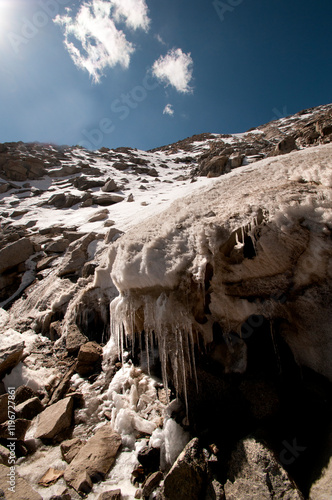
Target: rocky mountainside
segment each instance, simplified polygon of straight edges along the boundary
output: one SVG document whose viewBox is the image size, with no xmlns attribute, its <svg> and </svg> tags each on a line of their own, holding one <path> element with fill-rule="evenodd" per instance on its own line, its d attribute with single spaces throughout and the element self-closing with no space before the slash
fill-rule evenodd
<svg viewBox="0 0 332 500">
<path fill-rule="evenodd" d="M 90 499 L 124 498 L 199 499 L 305 498 L 319 500 L 332 497 L 331 421 L 332 343 L 331 333 L 332 227 L 332 105 L 325 105 L 277 120 L 239 135 L 202 134 L 147 152 L 129 148 L 89 150 L 78 147 L 39 144 L 7 143 L 0 145 L 0 432 L 0 487 L 6 499 L 73 499 L 85 496 Z"/>
</svg>

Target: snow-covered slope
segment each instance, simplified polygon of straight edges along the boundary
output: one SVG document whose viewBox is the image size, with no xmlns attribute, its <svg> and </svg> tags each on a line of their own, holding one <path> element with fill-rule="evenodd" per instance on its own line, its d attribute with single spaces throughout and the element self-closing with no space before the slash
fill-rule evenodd
<svg viewBox="0 0 332 500">
<path fill-rule="evenodd" d="M 259 413 L 276 418 L 279 403 L 273 369 L 287 374 L 301 366 L 332 381 L 331 297 L 332 263 L 332 147 L 331 104 L 275 121 L 240 135 L 203 134 L 148 152 L 124 148 L 91 152 L 81 148 L 19 143 L 0 145 L 0 193 L 1 215 L 0 274 L 0 329 L 3 349 L 23 339 L 27 358 L 17 358 L 17 366 L 4 379 L 5 389 L 22 384 L 32 387 L 47 406 L 51 404 L 68 376 L 68 387 L 60 394 L 75 398 L 81 392 L 85 405 L 75 408 L 73 437 L 88 438 L 108 419 L 123 441 L 123 449 L 106 481 L 93 487 L 88 499 L 97 499 L 101 492 L 121 486 L 124 498 L 133 499 L 136 488 L 128 480 L 142 446 L 161 448 L 160 465 L 165 474 L 196 426 L 209 434 L 210 419 L 221 418 L 223 423 L 210 424 L 214 433 L 218 427 L 223 445 L 233 447 L 243 428 L 228 431 L 238 410 L 238 390 L 245 401 L 240 407 L 254 427 L 261 424 Z M 19 471 L 47 499 L 62 492 L 66 485 L 63 479 L 49 489 L 35 485 L 50 464 L 65 468 L 58 443 L 44 444 L 35 439 L 38 417 L 33 419 L 25 441 L 39 450 L 19 459 Z M 88 377 L 74 374 L 78 349 L 89 340 L 104 345 L 103 370 Z M 174 398 L 177 392 L 187 407 L 183 409 Z M 258 393 L 263 385 L 264 404 Z M 150 378 L 148 370 L 162 377 Z M 132 364 L 140 360 L 141 370 Z M 270 338 L 272 349 L 265 348 Z"/>
</svg>

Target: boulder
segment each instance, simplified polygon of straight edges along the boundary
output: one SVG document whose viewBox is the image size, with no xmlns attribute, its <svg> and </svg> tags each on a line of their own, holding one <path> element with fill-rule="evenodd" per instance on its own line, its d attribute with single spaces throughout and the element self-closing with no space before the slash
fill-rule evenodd
<svg viewBox="0 0 332 500">
<path fill-rule="evenodd" d="M 230 166 L 231 169 L 240 167 L 242 164 L 242 160 L 243 162 L 244 155 L 238 154 L 234 154 L 229 158 Z"/>
<path fill-rule="evenodd" d="M 0 250 L 0 274 L 7 270 L 12 268 L 20 264 L 25 262 L 34 252 L 34 248 L 32 242 L 27 238 L 22 238 L 7 245 Z"/>
<path fill-rule="evenodd" d="M 297 148 L 295 137 L 291 136 L 287 136 L 277 144 L 274 154 L 276 155 L 280 155 L 289 153 Z"/>
<path fill-rule="evenodd" d="M 200 446 L 198 438 L 193 438 L 186 446 L 180 454 L 165 478 L 163 492 L 166 500 L 200 500 L 203 496 L 206 485 L 207 476 L 206 467 L 206 461 L 201 447 Z"/>
<path fill-rule="evenodd" d="M 73 366 L 67 371 L 67 372 L 65 376 L 64 376 L 59 384 L 56 388 L 53 393 L 50 401 L 49 404 L 52 405 L 57 402 L 64 397 L 68 390 L 70 386 L 70 382 L 71 378 L 75 372 L 75 370 Z"/>
<path fill-rule="evenodd" d="M 32 420 L 33 418 L 44 410 L 44 406 L 43 405 L 38 397 L 34 397 L 32 398 L 27 400 L 16 406 L 15 410 L 16 412 L 16 417 L 28 420 Z"/>
<path fill-rule="evenodd" d="M 82 191 L 86 191 L 86 190 L 104 186 L 104 182 L 102 180 L 92 179 L 88 179 L 88 178 L 84 176 L 79 176 L 81 177 L 77 177 L 73 180 L 73 184 L 78 190 Z"/>
<path fill-rule="evenodd" d="M 220 155 L 222 156 L 216 156 L 211 159 L 204 162 L 201 169 L 201 173 L 200 175 L 204 176 L 215 177 L 219 176 L 225 173 L 226 169 L 226 166 L 228 162 L 228 157 L 224 155 Z"/>
<path fill-rule="evenodd" d="M 109 179 L 101 189 L 102 191 L 107 193 L 110 192 L 114 192 L 119 190 L 119 187 L 113 179 Z"/>
<path fill-rule="evenodd" d="M 73 408 L 73 400 L 70 396 L 53 404 L 47 408 L 40 414 L 37 428 L 35 434 L 35 438 L 46 439 L 54 439 L 58 435 L 69 428 L 72 424 Z"/>
<path fill-rule="evenodd" d="M 160 484 L 163 478 L 163 474 L 160 470 L 149 475 L 144 484 L 142 494 L 143 492 L 143 497 L 149 497 L 153 492 Z"/>
<path fill-rule="evenodd" d="M 97 235 L 94 233 L 90 233 L 86 235 L 70 244 L 61 264 L 58 270 L 58 276 L 62 277 L 68 274 L 80 273 L 85 263 L 88 259 L 87 251 L 89 244 L 97 238 Z"/>
<path fill-rule="evenodd" d="M 34 390 L 27 386 L 23 385 L 21 385 L 16 389 L 15 394 L 15 405 L 19 405 L 25 401 L 26 401 L 37 396 L 37 394 Z"/>
<path fill-rule="evenodd" d="M 73 355 L 77 354 L 81 346 L 88 342 L 88 338 L 84 335 L 81 332 L 76 324 L 70 324 L 67 330 L 66 341 L 66 347 L 68 354 Z"/>
<path fill-rule="evenodd" d="M 123 171 L 130 167 L 126 164 L 126 163 L 118 161 L 119 162 L 114 162 L 112 166 L 114 168 L 120 171 Z"/>
<path fill-rule="evenodd" d="M 114 431 L 108 423 L 106 425 L 98 429 L 93 437 L 90 438 L 67 467 L 65 471 L 64 477 L 67 483 L 73 487 L 77 492 L 87 492 L 92 486 L 92 481 L 96 482 L 104 479 L 105 475 L 109 472 L 115 461 L 116 456 L 121 445 L 121 436 Z"/>
<path fill-rule="evenodd" d="M 253 437 L 248 437 L 238 443 L 236 450 L 232 454 L 229 467 L 228 478 L 229 478 L 224 486 L 225 493 L 227 500 L 264 500 L 275 499 L 304 500 L 302 495 L 291 480 L 285 470 L 265 444 L 260 442 Z"/>
<path fill-rule="evenodd" d="M 122 498 L 121 490 L 119 489 L 115 489 L 117 490 L 112 490 L 104 492 L 99 495 L 97 500 L 121 500 Z"/>
<path fill-rule="evenodd" d="M 0 425 L 0 439 L 4 439 L 9 440 L 15 438 L 19 441 L 24 441 L 25 435 L 31 423 L 30 421 L 24 419 L 16 418 L 16 420 L 8 422 L 7 421 Z"/>
<path fill-rule="evenodd" d="M 54 195 L 48 200 L 47 204 L 50 205 L 54 206 L 59 209 L 68 208 L 70 208 L 81 201 L 81 197 L 70 194 L 59 193 Z"/>
<path fill-rule="evenodd" d="M 67 249 L 70 243 L 68 239 L 61 238 L 50 243 L 46 246 L 45 251 L 48 253 L 53 253 L 51 252 L 58 253 L 64 253 Z"/>
<path fill-rule="evenodd" d="M 145 474 L 148 474 L 152 472 L 158 471 L 160 464 L 160 448 L 154 448 L 144 447 L 139 451 L 137 456 L 138 460 L 142 465 L 144 469 Z"/>
<path fill-rule="evenodd" d="M 5 493 L 4 500 L 43 500 L 41 496 L 35 491 L 25 479 L 21 478 L 14 467 L 9 468 L 3 465 L 0 465 L 0 487 Z M 11 481 L 13 484 L 12 486 Z"/>
<path fill-rule="evenodd" d="M 14 343 L 4 348 L 0 348 L 0 379 L 4 377 L 6 373 L 11 371 L 21 360 L 23 356 L 23 353 L 25 345 L 23 341 L 19 343 Z"/>
<path fill-rule="evenodd" d="M 102 206 L 107 206 L 115 204 L 120 202 L 124 200 L 124 197 L 120 195 L 114 194 L 104 194 L 106 195 L 93 196 L 93 203 Z"/>
<path fill-rule="evenodd" d="M 105 238 L 104 240 L 106 244 L 108 244 L 117 239 L 123 234 L 123 231 L 120 230 L 114 227 L 111 227 L 105 236 Z"/>
<path fill-rule="evenodd" d="M 88 222 L 92 223 L 93 222 L 101 221 L 108 217 L 109 213 L 110 212 L 106 209 L 104 209 L 98 211 L 88 219 Z"/>
<path fill-rule="evenodd" d="M 77 373 L 81 376 L 88 376 L 101 370 L 102 352 L 103 352 L 102 347 L 95 342 L 88 342 L 81 346 L 78 354 L 78 358 L 76 368 Z"/>
<path fill-rule="evenodd" d="M 62 456 L 65 461 L 66 461 L 69 465 L 78 453 L 84 444 L 79 438 L 72 438 L 74 439 L 67 440 L 61 443 L 60 447 Z"/>
</svg>

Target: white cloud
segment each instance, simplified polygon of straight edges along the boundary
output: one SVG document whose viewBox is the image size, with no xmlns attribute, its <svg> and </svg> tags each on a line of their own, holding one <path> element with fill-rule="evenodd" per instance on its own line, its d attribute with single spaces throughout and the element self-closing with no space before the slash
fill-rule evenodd
<svg viewBox="0 0 332 500">
<path fill-rule="evenodd" d="M 147 31 L 149 27 L 150 21 L 148 14 L 148 9 L 145 0 L 110 0 L 115 7 L 114 17 L 116 21 L 124 20 L 127 26 L 136 29 L 141 28 Z"/>
<path fill-rule="evenodd" d="M 161 43 L 163 45 L 167 45 L 163 39 L 162 38 L 160 34 L 156 34 L 155 37 L 159 43 Z"/>
<path fill-rule="evenodd" d="M 92 0 L 84 3 L 75 17 L 71 17 L 69 8 L 66 15 L 56 17 L 54 22 L 63 27 L 66 47 L 74 62 L 78 67 L 89 72 L 94 82 L 98 83 L 106 68 L 115 66 L 119 64 L 124 68 L 128 68 L 131 56 L 135 50 L 134 45 L 128 41 L 123 31 L 118 29 L 115 23 L 124 21 L 127 28 L 136 29 L 140 28 L 146 31 L 150 25 L 145 0 Z M 73 37 L 81 44 L 80 48 L 72 42 Z"/>
<path fill-rule="evenodd" d="M 166 115 L 173 116 L 174 114 L 174 110 L 172 105 L 171 104 L 167 104 L 164 109 L 163 112 L 163 114 L 168 114 Z"/>
<path fill-rule="evenodd" d="M 193 61 L 190 53 L 186 54 L 179 48 L 170 50 L 165 56 L 161 56 L 158 60 L 154 62 L 152 69 L 154 76 L 166 84 L 175 87 L 178 92 L 187 93 L 193 91 L 189 84 L 192 78 L 193 66 Z"/>
</svg>

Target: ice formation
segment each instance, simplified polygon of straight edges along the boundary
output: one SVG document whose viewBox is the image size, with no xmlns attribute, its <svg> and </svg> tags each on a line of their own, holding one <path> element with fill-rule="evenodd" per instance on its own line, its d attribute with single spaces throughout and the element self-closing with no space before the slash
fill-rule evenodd
<svg viewBox="0 0 332 500">
<path fill-rule="evenodd" d="M 222 361 L 225 371 L 244 371 L 246 367 L 246 345 L 242 337 L 244 324 L 254 315 L 261 315 L 272 324 L 276 319 L 283 324 L 281 334 L 290 346 L 298 363 L 306 365 L 332 379 L 332 371 L 325 352 L 332 351 L 329 329 L 331 309 L 326 301 L 326 293 L 332 276 L 330 235 L 332 227 L 331 170 L 331 144 L 275 158 L 270 158 L 230 173 L 212 182 L 212 187 L 203 189 L 175 202 L 163 216 L 156 216 L 126 233 L 110 250 L 109 273 L 120 294 L 111 304 L 111 330 L 121 352 L 126 348 L 126 336 L 130 337 L 133 344 L 143 331 L 147 352 L 157 342 L 164 383 L 170 377 L 176 390 L 186 396 L 187 378 L 195 376 L 194 348 L 211 343 L 213 339 L 213 325 L 219 324 L 227 348 Z"/>
</svg>

